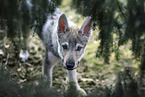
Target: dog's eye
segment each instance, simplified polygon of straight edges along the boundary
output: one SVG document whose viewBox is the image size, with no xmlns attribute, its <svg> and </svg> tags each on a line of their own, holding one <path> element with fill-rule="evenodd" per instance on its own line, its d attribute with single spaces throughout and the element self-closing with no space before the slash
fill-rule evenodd
<svg viewBox="0 0 145 97">
<path fill-rule="evenodd" d="M 78 46 L 76 50 L 78 51 L 82 51 L 80 50 L 84 47 Z"/>
<path fill-rule="evenodd" d="M 62 47 L 64 50 L 68 49 L 68 48 L 67 44 L 63 44 L 65 45 L 62 45 Z"/>
</svg>

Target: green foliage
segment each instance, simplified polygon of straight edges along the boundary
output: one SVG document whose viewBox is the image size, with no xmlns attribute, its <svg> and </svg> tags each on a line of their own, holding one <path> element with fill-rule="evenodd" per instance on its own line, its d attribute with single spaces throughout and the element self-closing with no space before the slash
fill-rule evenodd
<svg viewBox="0 0 145 97">
<path fill-rule="evenodd" d="M 18 12 L 18 4 L 17 0 L 12 0 L 14 1 L 10 0 L 0 0 L 1 7 L 0 8 L 0 25 L 1 23 L 0 28 L 6 29 L 6 25 L 9 29 L 8 28 L 8 33 L 9 31 L 8 36 L 11 36 L 16 33 L 15 29 L 17 28 L 18 24 L 16 22 L 18 21 L 16 20 L 19 15 Z"/>
<path fill-rule="evenodd" d="M 97 23 L 99 26 L 100 31 L 99 36 L 100 37 L 96 39 L 101 39 L 100 45 L 97 51 L 96 55 L 97 57 L 101 55 L 104 57 L 105 61 L 105 63 L 109 63 L 109 58 L 112 51 L 113 41 L 113 36 L 112 38 L 113 33 L 112 33 L 115 26 L 117 29 L 117 25 L 114 23 L 116 23 L 116 19 L 114 17 L 115 13 L 116 9 L 115 11 L 116 6 L 114 1 L 113 0 L 109 0 L 105 2 L 104 0 L 98 0 L 94 1 L 94 0 L 89 2 L 86 0 L 78 0 L 80 1 L 74 0 L 73 3 L 74 4 L 75 2 L 75 6 L 72 7 L 77 8 L 77 12 L 78 12 L 85 16 L 92 16 L 92 18 L 94 21 L 97 21 Z M 94 23 L 94 27 L 96 26 L 96 22 Z"/>
<path fill-rule="evenodd" d="M 140 68 L 142 74 L 144 74 L 145 70 L 145 49 L 144 47 L 144 52 L 142 56 Z"/>
<path fill-rule="evenodd" d="M 122 36 L 122 40 L 120 40 L 120 44 L 124 43 L 124 41 L 128 41 L 126 40 L 131 39 L 132 41 L 132 50 L 137 58 L 140 58 L 141 54 L 142 56 L 143 47 L 144 49 L 143 44 L 144 40 L 143 36 L 144 37 L 143 35 L 145 30 L 144 28 L 145 24 L 144 18 L 145 20 L 144 8 L 144 0 L 140 0 L 136 1 L 136 0 L 131 1 L 133 0 L 128 0 L 126 7 L 127 7 L 126 10 L 126 21 L 125 19 L 126 26 L 125 33 L 123 37 Z"/>
<path fill-rule="evenodd" d="M 117 80 L 113 95 L 115 96 L 113 97 L 141 97 L 141 95 L 139 95 L 139 91 L 141 91 L 137 88 L 139 88 L 137 82 L 137 81 L 134 76 L 132 72 L 134 71 L 130 69 L 132 68 L 130 68 L 126 67 L 125 70 L 118 73 Z"/>
<path fill-rule="evenodd" d="M 126 1 L 116 0 L 94 0 L 90 1 L 86 0 L 73 0 L 72 3 L 72 7 L 78 10 L 76 10 L 76 11 L 84 16 L 92 16 L 92 20 L 96 23 L 94 23 L 94 29 L 97 24 L 98 26 L 100 31 L 99 36 L 99 38 L 96 38 L 101 40 L 100 45 L 97 51 L 96 55 L 97 57 L 101 55 L 105 60 L 106 63 L 109 63 L 109 57 L 115 46 L 113 46 L 113 41 L 114 37 L 113 36 L 114 34 L 112 33 L 114 33 L 120 38 L 116 41 L 118 42 L 118 46 L 116 50 L 118 50 L 119 47 L 124 44 L 130 39 L 132 42 L 132 51 L 133 51 L 136 58 L 140 58 L 143 53 L 144 43 L 144 35 L 143 35 L 145 31 L 145 17 L 144 4 L 145 4 L 144 0 L 127 0 L 127 3 Z M 118 51 L 115 51 L 117 56 L 117 60 L 119 56 Z"/>
<path fill-rule="evenodd" d="M 0 24 L 0 29 L 5 31 L 6 32 L 7 32 L 8 37 L 11 38 L 15 37 L 15 36 L 20 34 L 20 32 L 22 32 L 26 33 L 26 32 L 27 27 L 35 27 L 39 30 L 45 22 L 47 18 L 48 15 L 54 11 L 55 7 L 56 7 L 54 3 L 48 0 L 30 0 L 32 1 L 26 0 L 0 0 L 0 5 L 1 3 L 0 10 L 0 20 L 1 26 Z M 60 5 L 61 3 L 61 1 L 58 1 L 60 2 L 56 5 Z"/>
<path fill-rule="evenodd" d="M 50 0 L 55 3 L 56 6 L 60 6 L 62 2 L 62 0 Z"/>
</svg>

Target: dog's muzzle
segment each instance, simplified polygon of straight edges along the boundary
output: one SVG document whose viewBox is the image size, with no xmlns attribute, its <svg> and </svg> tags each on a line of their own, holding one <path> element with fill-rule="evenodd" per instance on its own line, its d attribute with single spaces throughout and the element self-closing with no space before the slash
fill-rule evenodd
<svg viewBox="0 0 145 97">
<path fill-rule="evenodd" d="M 63 67 L 68 70 L 73 70 L 77 68 L 77 67 L 78 66 L 74 67 L 75 65 L 75 63 L 73 62 L 66 62 L 65 66 Z M 78 61 L 77 65 L 80 63 Z"/>
<path fill-rule="evenodd" d="M 75 63 L 70 61 L 71 62 L 66 62 L 65 67 L 66 65 L 66 69 L 71 70 L 73 70 L 75 65 Z"/>
</svg>

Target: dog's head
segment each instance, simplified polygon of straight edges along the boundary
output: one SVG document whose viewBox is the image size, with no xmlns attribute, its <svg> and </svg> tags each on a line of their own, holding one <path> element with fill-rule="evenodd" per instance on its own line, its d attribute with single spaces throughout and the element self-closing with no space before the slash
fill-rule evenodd
<svg viewBox="0 0 145 97">
<path fill-rule="evenodd" d="M 92 24 L 90 16 L 89 18 L 88 16 L 82 25 L 80 29 L 79 29 L 75 27 L 69 27 L 67 19 L 65 15 L 66 14 L 62 14 L 59 19 L 58 24 L 57 32 L 58 36 L 58 44 L 59 44 L 58 48 L 59 54 L 61 57 L 63 61 L 64 67 L 69 70 L 72 70 L 76 68 L 79 62 L 83 56 L 84 54 L 86 45 L 91 35 L 91 28 Z"/>
</svg>

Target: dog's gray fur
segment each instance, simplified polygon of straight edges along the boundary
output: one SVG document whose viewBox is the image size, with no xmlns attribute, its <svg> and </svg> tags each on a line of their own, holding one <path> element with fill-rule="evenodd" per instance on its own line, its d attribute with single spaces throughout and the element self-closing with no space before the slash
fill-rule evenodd
<svg viewBox="0 0 145 97">
<path fill-rule="evenodd" d="M 84 54 L 86 45 L 91 35 L 91 27 L 92 25 L 90 16 L 89 18 L 88 16 L 80 29 L 71 21 L 68 19 L 67 18 L 65 14 L 61 12 L 57 7 L 54 13 L 49 15 L 47 20 L 42 29 L 42 32 L 38 32 L 38 35 L 42 41 L 45 47 L 45 54 L 44 63 L 42 69 L 43 74 L 50 82 L 50 86 L 52 86 L 52 75 L 53 67 L 57 64 L 62 61 L 65 68 L 66 68 L 68 75 L 69 83 L 73 83 L 77 90 L 81 91 L 85 94 L 86 94 L 84 90 L 80 88 L 80 87 L 77 80 L 77 74 L 76 69 L 79 62 L 83 56 Z M 27 59 L 26 57 L 25 59 Z"/>
</svg>

